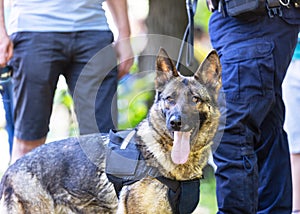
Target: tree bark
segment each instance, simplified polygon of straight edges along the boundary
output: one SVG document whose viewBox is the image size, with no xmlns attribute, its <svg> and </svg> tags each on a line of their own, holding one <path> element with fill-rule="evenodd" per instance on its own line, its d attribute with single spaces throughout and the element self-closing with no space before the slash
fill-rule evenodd
<svg viewBox="0 0 300 214">
<path fill-rule="evenodd" d="M 178 60 L 178 56 L 182 39 L 186 28 L 188 23 L 188 20 L 186 6 L 186 1 L 182 0 L 149 0 L 149 14 L 146 20 L 146 24 L 148 31 L 148 42 L 145 49 L 139 58 L 139 67 L 140 71 L 153 71 L 155 68 L 155 63 L 156 55 L 160 47 L 163 47 L 174 61 Z M 193 60 L 193 66 L 189 68 L 186 68 L 185 59 L 185 50 L 182 57 L 182 64 L 180 72 L 185 75 L 190 75 L 194 73 L 196 68 L 197 64 L 195 60 Z"/>
</svg>

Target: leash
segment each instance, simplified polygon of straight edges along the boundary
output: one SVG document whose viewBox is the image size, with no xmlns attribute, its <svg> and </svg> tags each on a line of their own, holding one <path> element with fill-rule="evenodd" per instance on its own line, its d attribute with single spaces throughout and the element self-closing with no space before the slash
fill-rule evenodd
<svg viewBox="0 0 300 214">
<path fill-rule="evenodd" d="M 186 0 L 186 6 L 188 18 L 188 23 L 182 40 L 176 65 L 176 68 L 179 72 L 180 68 L 180 62 L 182 57 L 184 46 L 184 45 L 187 41 L 188 44 L 187 47 L 186 62 L 187 66 L 191 66 L 192 65 L 192 61 L 194 57 L 194 16 L 196 12 L 198 0 L 190 0 Z"/>
<path fill-rule="evenodd" d="M 10 158 L 12 154 L 13 139 L 14 131 L 13 110 L 12 86 L 11 79 L 13 71 L 13 68 L 8 65 L 0 69 L 0 95 L 1 95 L 4 108 L 5 112 L 6 126 L 6 130 L 8 134 L 9 152 Z"/>
</svg>

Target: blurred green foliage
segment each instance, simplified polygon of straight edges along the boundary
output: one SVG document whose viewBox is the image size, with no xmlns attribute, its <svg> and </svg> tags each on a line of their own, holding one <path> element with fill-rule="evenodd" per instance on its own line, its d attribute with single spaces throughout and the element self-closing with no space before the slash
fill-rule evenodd
<svg viewBox="0 0 300 214">
<path fill-rule="evenodd" d="M 208 27 L 209 19 L 211 15 L 211 13 L 208 9 L 206 4 L 206 0 L 201 0 L 203 1 L 198 1 L 196 12 L 194 18 L 195 25 L 198 25 L 202 27 L 205 32 L 208 32 Z"/>
<path fill-rule="evenodd" d="M 65 106 L 71 116 L 69 131 L 69 136 L 77 136 L 79 132 L 78 127 L 78 125 L 76 119 L 72 116 L 75 116 L 76 115 L 73 115 L 74 107 L 74 105 L 72 97 L 69 92 L 67 88 L 63 88 L 55 91 L 54 102 L 54 104 L 62 105 Z"/>
<path fill-rule="evenodd" d="M 138 72 L 137 62 L 135 62 L 131 69 L 131 73 L 121 79 L 118 88 L 118 107 L 119 113 L 118 117 L 119 119 L 118 123 L 119 129 L 123 129 L 132 128 L 136 126 L 139 122 L 147 116 L 148 110 L 151 105 L 153 101 L 155 91 L 154 90 L 154 72 Z"/>
<path fill-rule="evenodd" d="M 67 89 L 62 89 L 60 90 L 56 90 L 55 93 L 54 99 L 54 103 L 57 103 L 65 105 L 69 110 L 73 107 L 73 100 Z"/>
<path fill-rule="evenodd" d="M 200 206 L 208 209 L 210 214 L 218 213 L 217 212 L 217 206 L 216 193 L 216 182 L 215 180 L 213 167 L 212 167 L 209 165 L 207 165 L 204 169 L 203 171 L 204 177 L 200 182 Z"/>
</svg>

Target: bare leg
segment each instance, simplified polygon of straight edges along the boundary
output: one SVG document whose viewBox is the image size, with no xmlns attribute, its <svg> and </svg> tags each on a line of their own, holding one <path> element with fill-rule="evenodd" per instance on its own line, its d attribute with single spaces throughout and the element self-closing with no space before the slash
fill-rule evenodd
<svg viewBox="0 0 300 214">
<path fill-rule="evenodd" d="M 36 140 L 30 141 L 22 140 L 15 137 L 14 140 L 13 147 L 12 151 L 11 164 L 15 162 L 16 160 L 20 158 L 24 155 L 29 152 L 33 149 L 45 143 L 46 137 Z"/>
<path fill-rule="evenodd" d="M 291 164 L 292 172 L 293 190 L 293 211 L 295 211 L 295 213 L 300 213 L 300 154 L 293 153 L 295 154 L 291 154 Z M 299 212 L 296 212 L 297 211 Z"/>
</svg>

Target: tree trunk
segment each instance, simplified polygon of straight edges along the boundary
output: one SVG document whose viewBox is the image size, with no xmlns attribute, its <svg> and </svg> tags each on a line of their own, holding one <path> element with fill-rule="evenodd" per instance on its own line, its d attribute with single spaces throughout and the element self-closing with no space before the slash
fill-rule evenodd
<svg viewBox="0 0 300 214">
<path fill-rule="evenodd" d="M 164 48 L 176 64 L 176 60 L 177 61 L 181 43 L 188 21 L 186 6 L 186 1 L 182 0 L 149 0 L 149 14 L 146 20 L 146 24 L 148 31 L 148 41 L 147 45 L 145 49 L 139 58 L 139 65 L 140 71 L 153 71 L 155 67 L 155 59 L 157 54 L 160 47 Z M 197 64 L 195 60 L 193 60 L 193 66 L 186 69 L 185 58 L 185 52 L 184 50 L 181 62 L 183 65 L 180 70 L 181 74 L 190 75 L 195 71 L 196 64 Z"/>
<path fill-rule="evenodd" d="M 188 22 L 185 1 L 183 0 L 149 0 L 149 14 L 146 20 L 146 24 L 148 28 L 148 33 L 153 34 L 161 34 L 171 36 L 176 38 L 181 39 L 183 35 Z"/>
</svg>

